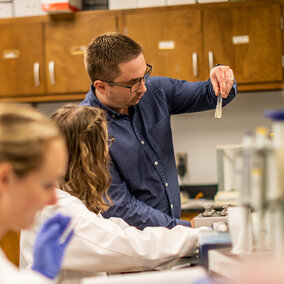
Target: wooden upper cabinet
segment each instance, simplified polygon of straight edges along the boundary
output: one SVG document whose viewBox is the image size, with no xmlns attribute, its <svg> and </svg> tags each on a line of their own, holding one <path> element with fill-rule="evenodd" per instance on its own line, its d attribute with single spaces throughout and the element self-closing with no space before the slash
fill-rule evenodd
<svg viewBox="0 0 284 284">
<path fill-rule="evenodd" d="M 281 12 L 280 5 L 276 4 L 263 4 L 261 5 L 256 4 L 252 5 L 234 5 L 229 7 L 216 9 L 214 8 L 208 8 L 204 9 L 204 44 L 206 72 L 209 72 L 209 68 L 216 63 L 230 65 L 233 70 L 238 83 L 255 83 L 278 82 L 282 80 L 281 51 L 281 31 L 280 22 Z"/>
<path fill-rule="evenodd" d="M 84 50 L 94 37 L 105 32 L 117 31 L 117 23 L 116 16 L 111 13 L 77 13 L 69 15 L 60 15 L 60 17 L 54 17 L 53 20 L 46 23 L 46 53 L 47 93 L 75 93 L 88 91 L 90 85 L 90 81 L 84 66 Z"/>
<path fill-rule="evenodd" d="M 201 37 L 201 13 L 199 9 L 190 9 L 187 7 L 174 8 L 159 8 L 145 9 L 125 12 L 123 17 L 124 33 L 139 43 L 143 48 L 146 62 L 153 65 L 153 70 L 152 75 L 165 76 L 180 79 L 184 79 L 192 81 L 200 80 L 202 78 L 200 69 L 202 66 Z"/>
<path fill-rule="evenodd" d="M 0 96 L 18 96 L 39 95 L 44 93 L 44 87 L 43 48 L 42 44 L 43 32 L 43 23 L 32 23 L 10 24 L 0 24 Z"/>
<path fill-rule="evenodd" d="M 216 63 L 232 66 L 239 88 L 243 90 L 253 90 L 279 88 L 283 88 L 282 50 L 284 45 L 282 37 L 281 24 L 282 7 L 280 2 L 272 1 L 262 2 L 254 2 L 187 5 L 115 11 L 86 11 L 68 14 L 61 14 L 24 18 L 0 19 L 0 97 L 4 100 L 34 101 L 47 100 L 66 100 L 80 96 L 88 91 L 90 85 L 90 81 L 84 66 L 84 50 L 94 37 L 105 32 L 114 31 L 121 31 L 140 43 L 144 50 L 146 62 L 153 65 L 153 75 L 164 76 L 191 81 L 207 80 L 210 70 Z"/>
</svg>

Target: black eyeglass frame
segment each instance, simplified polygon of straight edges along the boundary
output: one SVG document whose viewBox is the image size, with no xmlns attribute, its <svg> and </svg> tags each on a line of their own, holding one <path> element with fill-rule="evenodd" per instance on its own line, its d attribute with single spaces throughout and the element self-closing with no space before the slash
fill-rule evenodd
<svg viewBox="0 0 284 284">
<path fill-rule="evenodd" d="M 111 85 L 116 86 L 127 88 L 131 89 L 130 90 L 130 93 L 134 93 L 140 86 L 143 79 L 144 83 L 146 81 L 145 79 L 146 75 L 148 77 L 146 78 L 147 80 L 150 75 L 152 71 L 152 66 L 150 64 L 146 64 L 149 68 L 146 72 L 143 77 L 140 78 L 134 83 L 130 86 L 124 85 L 111 81 L 105 80 L 95 79 L 95 81 L 98 80 L 105 82 Z M 135 90 L 132 90 L 133 86 L 135 86 L 138 82 L 139 84 Z"/>
</svg>

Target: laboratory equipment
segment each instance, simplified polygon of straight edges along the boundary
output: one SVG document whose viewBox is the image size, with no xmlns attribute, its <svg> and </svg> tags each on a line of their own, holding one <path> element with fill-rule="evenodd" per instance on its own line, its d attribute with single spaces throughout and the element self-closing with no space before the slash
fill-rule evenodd
<svg viewBox="0 0 284 284">
<path fill-rule="evenodd" d="M 86 278 L 82 280 L 81 284 L 134 284 L 132 283 L 139 284 L 149 283 L 164 284 L 173 284 L 171 283 L 188 284 L 193 283 L 207 275 L 205 269 L 201 267 L 193 267 L 191 268 L 186 268 L 178 270 L 153 271 L 147 272 L 143 272 L 118 275 L 113 275 L 106 277 L 100 277 Z"/>
<path fill-rule="evenodd" d="M 238 192 L 239 196 L 235 207 L 228 207 L 228 223 L 232 244 L 232 248 L 220 250 L 216 249 L 209 251 L 209 271 L 226 277 L 230 277 L 236 265 L 254 256 L 248 256 L 248 253 L 264 259 L 270 257 L 278 259 L 282 259 L 284 252 L 284 110 L 267 112 L 265 115 L 273 120 L 271 134 L 266 127 L 258 127 L 255 132 L 249 131 L 245 133 L 241 145 L 218 146 L 216 150 L 217 156 L 217 172 L 219 188 L 219 192 L 223 193 Z"/>
<path fill-rule="evenodd" d="M 204 231 L 206 230 L 199 232 L 198 238 L 199 250 L 200 264 L 204 267 L 208 269 L 208 252 L 213 249 L 231 248 L 231 241 L 230 234 L 227 232 L 217 232 L 213 230 L 211 231 Z"/>
<path fill-rule="evenodd" d="M 280 163 L 277 161 L 276 156 L 281 157 L 281 153 L 276 155 L 276 149 L 274 145 L 274 141 L 269 138 L 268 131 L 265 127 L 258 127 L 255 132 L 250 131 L 246 132 L 243 138 L 242 144 L 238 145 L 217 146 L 216 150 L 217 158 L 217 167 L 218 193 L 215 197 L 215 205 L 220 203 L 220 201 L 239 206 L 242 208 L 242 220 L 240 229 L 242 233 L 244 247 L 239 251 L 249 253 L 256 251 L 272 250 L 275 251 L 283 246 L 284 234 L 282 227 L 284 223 L 284 204 L 279 195 L 283 196 L 284 190 L 279 190 L 278 186 L 277 173 Z M 251 241 L 254 243 L 250 246 Z M 282 140 L 284 144 L 284 136 Z"/>
<path fill-rule="evenodd" d="M 230 145 L 220 145 L 216 146 L 217 175 L 218 188 L 218 192 L 215 196 L 215 206 L 223 206 L 226 204 L 237 205 L 239 200 L 239 193 L 241 188 L 239 174 L 240 176 L 239 161 L 240 152 L 242 148 L 242 144 Z"/>
<path fill-rule="evenodd" d="M 269 189 L 268 199 L 269 205 L 269 209 L 271 213 L 270 224 L 271 222 L 271 238 L 272 248 L 277 255 L 281 257 L 284 252 L 284 110 L 271 110 L 266 112 L 266 116 L 273 120 L 272 129 L 274 134 L 272 142 L 273 142 L 273 146 L 274 154 L 271 159 L 270 164 L 270 176 L 273 176 L 274 180 Z"/>
<path fill-rule="evenodd" d="M 205 226 L 208 227 L 212 227 L 213 224 L 217 222 L 220 222 L 227 223 L 227 208 L 229 204 L 224 205 L 221 210 L 215 210 L 214 208 L 214 204 L 208 204 L 204 206 L 204 211 L 196 216 L 193 220 L 194 220 L 194 227 L 197 228 Z"/>
</svg>

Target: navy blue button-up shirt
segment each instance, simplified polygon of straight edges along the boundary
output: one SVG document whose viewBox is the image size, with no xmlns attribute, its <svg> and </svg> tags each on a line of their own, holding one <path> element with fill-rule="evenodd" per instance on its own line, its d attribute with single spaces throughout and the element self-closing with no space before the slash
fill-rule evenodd
<svg viewBox="0 0 284 284">
<path fill-rule="evenodd" d="M 108 132 L 115 140 L 110 147 L 111 163 L 110 170 L 112 177 L 112 183 L 109 190 L 109 194 L 114 204 L 109 210 L 102 214 L 106 217 L 121 217 L 129 224 L 141 229 L 147 226 L 163 226 L 171 228 L 178 224 L 190 226 L 190 222 L 179 219 L 181 210 L 180 199 L 180 194 L 175 161 L 170 122 L 170 115 L 175 114 L 197 112 L 216 108 L 216 98 L 210 80 L 202 82 L 190 82 L 163 77 L 150 77 L 146 84 L 147 90 L 137 105 L 129 108 L 129 115 L 118 113 L 102 105 L 95 95 L 92 86 L 84 101 L 80 104 L 104 108 L 108 115 Z M 237 91 L 236 83 L 234 84 L 229 96 L 222 101 L 224 106 L 234 98 Z"/>
</svg>

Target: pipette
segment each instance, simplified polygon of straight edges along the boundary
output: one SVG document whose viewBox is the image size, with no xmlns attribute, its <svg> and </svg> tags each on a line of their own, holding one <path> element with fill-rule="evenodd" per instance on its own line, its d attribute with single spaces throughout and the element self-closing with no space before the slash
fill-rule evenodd
<svg viewBox="0 0 284 284">
<path fill-rule="evenodd" d="M 220 93 L 217 98 L 217 102 L 215 112 L 215 118 L 221 118 L 222 116 L 222 101 L 223 99 Z"/>
</svg>

